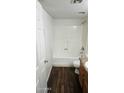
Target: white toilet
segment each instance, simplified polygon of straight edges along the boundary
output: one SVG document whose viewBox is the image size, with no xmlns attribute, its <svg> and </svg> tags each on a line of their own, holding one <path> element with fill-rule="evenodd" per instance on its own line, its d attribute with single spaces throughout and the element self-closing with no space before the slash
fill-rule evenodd
<svg viewBox="0 0 124 93">
<path fill-rule="evenodd" d="M 78 74 L 79 74 L 79 70 L 78 69 L 80 66 L 80 60 L 75 60 L 73 63 L 74 68 L 75 66 L 75 73 Z"/>
</svg>

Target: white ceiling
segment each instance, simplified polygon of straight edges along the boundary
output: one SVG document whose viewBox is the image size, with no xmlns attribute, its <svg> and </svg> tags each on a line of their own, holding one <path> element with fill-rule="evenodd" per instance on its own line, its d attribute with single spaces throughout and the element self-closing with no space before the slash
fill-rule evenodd
<svg viewBox="0 0 124 93">
<path fill-rule="evenodd" d="M 41 3 L 45 9 L 52 17 L 57 18 L 82 18 L 88 15 L 88 4 L 87 6 L 88 2 L 87 4 L 88 1 L 87 0 L 83 0 L 83 2 L 79 4 L 73 4 L 72 5 L 71 0 L 40 0 Z M 80 14 L 77 12 L 87 12 L 84 14 Z"/>
</svg>

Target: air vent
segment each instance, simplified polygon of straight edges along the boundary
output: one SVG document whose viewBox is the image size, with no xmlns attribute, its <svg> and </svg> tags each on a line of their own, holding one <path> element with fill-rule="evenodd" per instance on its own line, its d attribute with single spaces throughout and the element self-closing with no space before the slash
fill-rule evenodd
<svg viewBox="0 0 124 93">
<path fill-rule="evenodd" d="M 80 14 L 85 14 L 85 12 L 77 12 Z"/>
<path fill-rule="evenodd" d="M 71 0 L 71 3 L 74 4 L 78 4 L 82 2 L 84 0 Z"/>
</svg>

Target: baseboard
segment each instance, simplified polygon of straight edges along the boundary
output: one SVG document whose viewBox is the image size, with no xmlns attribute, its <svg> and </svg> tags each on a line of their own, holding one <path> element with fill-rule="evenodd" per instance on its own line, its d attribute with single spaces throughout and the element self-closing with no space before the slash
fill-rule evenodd
<svg viewBox="0 0 124 93">
<path fill-rule="evenodd" d="M 49 71 L 48 76 L 46 80 L 46 83 L 48 81 L 52 68 L 52 66 L 51 66 Z"/>
</svg>

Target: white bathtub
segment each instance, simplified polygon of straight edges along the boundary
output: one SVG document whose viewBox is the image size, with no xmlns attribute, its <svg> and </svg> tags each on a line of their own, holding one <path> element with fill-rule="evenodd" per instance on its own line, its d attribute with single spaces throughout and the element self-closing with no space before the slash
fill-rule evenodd
<svg viewBox="0 0 124 93">
<path fill-rule="evenodd" d="M 78 57 L 54 57 L 53 60 L 53 66 L 60 67 L 73 67 L 73 62 L 74 60 L 78 60 L 80 58 Z"/>
</svg>

